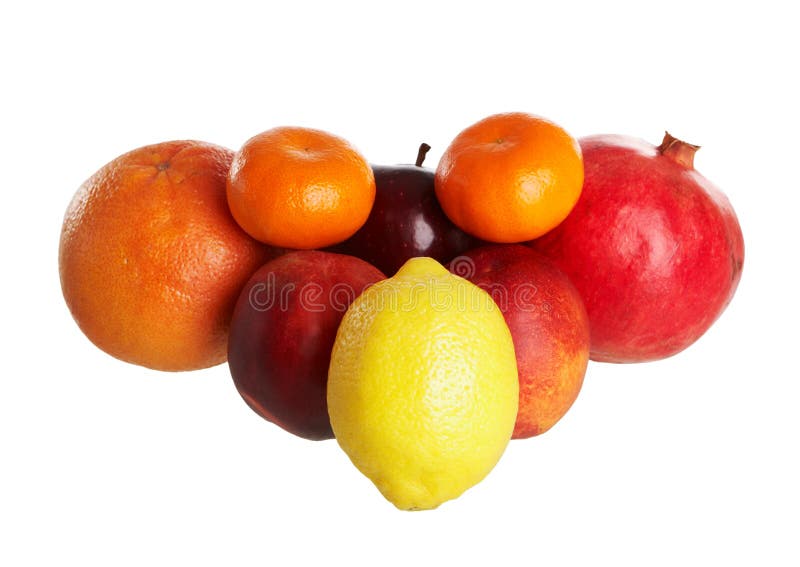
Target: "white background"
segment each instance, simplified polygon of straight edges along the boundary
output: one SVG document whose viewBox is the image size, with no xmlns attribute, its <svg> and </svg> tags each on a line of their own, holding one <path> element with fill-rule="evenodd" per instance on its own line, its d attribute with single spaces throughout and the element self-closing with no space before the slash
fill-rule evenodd
<svg viewBox="0 0 800 567">
<path fill-rule="evenodd" d="M 213 3 L 133 3 L 15 2 L 0 15 L 2 186 L 2 375 L 0 388 L 0 565 L 124 565 L 461 564 L 614 565 L 797 565 L 800 561 L 798 327 L 797 271 L 798 145 L 797 29 L 783 3 L 619 2 L 510 4 L 496 0 L 448 7 L 407 0 L 401 3 Z M 560 424 L 540 438 L 513 442 L 487 480 L 433 512 L 400 513 L 357 471 L 333 441 L 313 443 L 292 436 L 252 414 L 237 394 L 224 365 L 197 373 L 165 374 L 121 363 L 94 348 L 73 323 L 61 296 L 56 264 L 62 214 L 79 183 L 110 159 L 137 146 L 171 139 L 196 138 L 236 148 L 249 137 L 273 126 L 291 124 L 327 129 L 352 141 L 374 163 L 412 162 L 421 140 L 434 146 L 427 163 L 432 167 L 457 131 L 488 114 L 516 109 L 547 116 L 578 136 L 606 132 L 630 134 L 658 143 L 665 129 L 702 147 L 695 166 L 729 194 L 746 236 L 746 261 L 740 289 L 723 317 L 697 344 L 673 359 L 642 365 L 591 365 L 580 398 Z"/>
</svg>

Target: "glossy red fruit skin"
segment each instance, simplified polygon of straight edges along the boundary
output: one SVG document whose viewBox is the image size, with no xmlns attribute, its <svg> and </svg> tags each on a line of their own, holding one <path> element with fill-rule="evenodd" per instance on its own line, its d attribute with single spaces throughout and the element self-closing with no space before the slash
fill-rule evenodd
<svg viewBox="0 0 800 567">
<path fill-rule="evenodd" d="M 589 352 L 589 322 L 581 297 L 566 275 L 544 256 L 527 246 L 516 244 L 500 244 L 480 247 L 469 251 L 453 260 L 449 266 L 452 272 L 461 275 L 491 295 L 503 313 L 514 343 L 519 377 L 519 408 L 512 439 L 528 438 L 544 433 L 566 414 L 579 394 L 587 367 Z"/>
<path fill-rule="evenodd" d="M 414 165 L 398 165 L 394 166 L 373 166 L 376 185 L 376 195 L 372 210 L 365 224 L 349 239 L 331 248 L 334 251 L 356 256 L 372 264 L 388 275 L 392 275 L 411 257 L 428 256 L 443 264 L 465 251 L 478 245 L 480 241 L 460 230 L 445 215 L 435 196 L 433 171 Z"/>
<path fill-rule="evenodd" d="M 384 275 L 371 265 L 355 257 L 320 251 L 293 251 L 269 262 L 256 271 L 242 290 L 234 311 L 228 343 L 228 364 L 235 386 L 247 404 L 259 415 L 298 436 L 312 440 L 334 438 L 327 411 L 326 388 L 331 352 L 339 324 L 348 306 L 367 286 L 384 279 Z"/>
<path fill-rule="evenodd" d="M 581 139 L 585 171 L 583 192 L 575 208 L 563 223 L 530 245 L 552 259 L 570 278 L 583 297 L 591 325 L 591 359 L 598 361 L 625 363 L 657 360 L 676 354 L 696 341 L 720 315 L 732 298 L 741 276 L 744 257 L 744 242 L 736 215 L 726 196 L 709 181 L 692 168 L 691 157 L 697 148 L 684 143 L 680 152 L 673 155 L 659 147 L 634 138 L 605 135 Z"/>
</svg>

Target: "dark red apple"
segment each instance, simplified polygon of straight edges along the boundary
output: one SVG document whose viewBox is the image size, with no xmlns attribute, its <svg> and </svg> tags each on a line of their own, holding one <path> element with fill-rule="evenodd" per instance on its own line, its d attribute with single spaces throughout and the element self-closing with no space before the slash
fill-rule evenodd
<svg viewBox="0 0 800 567">
<path fill-rule="evenodd" d="M 516 354 L 520 385 L 518 414 L 512 439 L 532 437 L 548 430 L 566 413 L 577 397 L 581 388 L 589 359 L 589 323 L 580 295 L 564 273 L 544 256 L 523 245 L 491 245 L 472 250 L 452 261 L 449 268 L 452 272 L 466 278 L 490 294 L 502 311 L 512 336 Z"/>
<path fill-rule="evenodd" d="M 576 207 L 562 224 L 530 245 L 550 257 L 570 278 L 583 297 L 591 324 L 591 356 L 593 360 L 613 362 L 638 362 L 660 359 L 677 353 L 695 342 L 715 322 L 732 298 L 741 276 L 744 254 L 743 236 L 734 210 L 725 195 L 692 167 L 694 154 L 698 147 L 683 142 L 667 134 L 659 147 L 627 136 L 596 136 L 580 139 L 586 176 L 582 193 Z"/>
<path fill-rule="evenodd" d="M 327 374 L 332 348 L 340 321 L 351 302 L 369 285 L 384 279 L 384 275 L 373 266 L 355 257 L 320 251 L 294 251 L 268 262 L 253 275 L 241 292 L 234 311 L 228 343 L 228 363 L 235 386 L 248 405 L 259 415 L 298 436 L 314 440 L 333 438 L 328 415 L 326 397 Z"/>
<path fill-rule="evenodd" d="M 435 196 L 434 171 L 421 167 L 429 146 L 421 144 L 416 165 L 372 166 L 376 184 L 376 196 L 372 210 L 365 224 L 349 239 L 331 248 L 333 251 L 354 255 L 374 265 L 388 275 L 393 275 L 410 257 L 427 256 L 444 263 L 461 253 L 477 245 L 479 241 L 460 230 L 445 215 Z"/>
</svg>

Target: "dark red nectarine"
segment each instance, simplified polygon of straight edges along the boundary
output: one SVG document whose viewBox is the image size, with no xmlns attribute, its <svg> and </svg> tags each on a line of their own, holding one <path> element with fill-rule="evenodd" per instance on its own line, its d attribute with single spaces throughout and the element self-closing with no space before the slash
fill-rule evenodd
<svg viewBox="0 0 800 567">
<path fill-rule="evenodd" d="M 327 376 L 331 353 L 339 323 L 350 304 L 367 286 L 384 278 L 383 274 L 373 266 L 355 257 L 320 251 L 294 251 L 267 263 L 252 276 L 241 292 L 233 314 L 228 345 L 228 363 L 233 380 L 241 396 L 256 413 L 294 434 L 312 440 L 333 438 L 327 410 L 326 393 Z"/>
</svg>

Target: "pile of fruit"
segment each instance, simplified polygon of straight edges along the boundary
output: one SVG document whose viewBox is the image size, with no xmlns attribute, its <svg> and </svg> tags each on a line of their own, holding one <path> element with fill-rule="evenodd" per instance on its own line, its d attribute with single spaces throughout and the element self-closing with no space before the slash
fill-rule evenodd
<svg viewBox="0 0 800 567">
<path fill-rule="evenodd" d="M 253 411 L 295 435 L 314 440 L 335 438 L 353 462 L 398 509 L 429 509 L 458 496 L 489 474 L 510 441 L 545 433 L 567 412 L 579 393 L 589 361 L 642 362 L 671 356 L 698 340 L 730 302 L 741 276 L 744 248 L 740 227 L 728 199 L 692 167 L 696 147 L 667 135 L 658 147 L 624 136 L 593 136 L 576 141 L 558 125 L 532 114 L 512 113 L 489 116 L 456 135 L 434 172 L 422 166 L 428 146 L 423 143 L 415 165 L 371 166 L 349 142 L 326 132 L 296 127 L 278 127 L 251 138 L 236 152 L 207 143 L 177 140 L 136 149 L 106 164 L 79 188 L 64 217 L 59 254 L 61 284 L 68 308 L 85 335 L 102 350 L 122 360 L 157 370 L 181 371 L 205 368 L 227 361 L 236 388 Z"/>
</svg>

